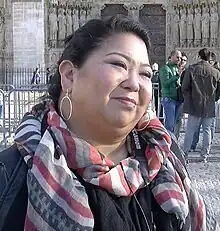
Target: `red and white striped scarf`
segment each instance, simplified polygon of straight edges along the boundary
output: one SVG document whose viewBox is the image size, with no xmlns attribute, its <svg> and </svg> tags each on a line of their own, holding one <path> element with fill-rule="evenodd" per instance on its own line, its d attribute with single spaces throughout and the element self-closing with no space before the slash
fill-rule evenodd
<svg viewBox="0 0 220 231">
<path fill-rule="evenodd" d="M 132 156 L 121 161 L 117 166 L 107 157 L 101 154 L 92 146 L 85 141 L 73 136 L 62 119 L 56 112 L 51 105 L 48 114 L 48 128 L 41 137 L 41 125 L 43 114 L 30 113 L 26 114 L 16 132 L 15 141 L 29 168 L 27 177 L 28 195 L 28 205 L 25 226 L 25 231 L 46 230 L 93 230 L 94 222 L 94 218 L 90 208 L 87 195 L 84 187 L 78 180 L 74 173 L 74 171 L 78 174 L 86 181 L 94 185 L 100 186 L 110 193 L 120 196 L 129 196 L 135 193 L 139 189 L 144 186 L 144 182 L 149 182 L 152 191 L 155 198 L 163 210 L 168 213 L 174 213 L 184 227 L 189 222 L 185 221 L 190 217 L 190 231 L 206 231 L 205 207 L 202 200 L 198 193 L 192 188 L 191 183 L 186 171 L 180 162 L 170 150 L 171 138 L 157 118 L 147 121 L 145 115 L 138 124 L 136 130 L 142 130 L 142 134 L 146 136 L 147 142 L 145 153 L 146 167 L 148 164 L 148 177 L 141 173 L 140 162 Z"/>
</svg>

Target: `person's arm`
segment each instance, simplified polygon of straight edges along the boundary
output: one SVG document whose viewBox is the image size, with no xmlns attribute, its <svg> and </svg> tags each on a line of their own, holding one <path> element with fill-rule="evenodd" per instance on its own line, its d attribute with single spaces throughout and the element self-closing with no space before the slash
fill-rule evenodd
<svg viewBox="0 0 220 231">
<path fill-rule="evenodd" d="M 182 91 L 184 96 L 188 94 L 189 94 L 191 87 L 191 75 L 190 68 L 187 68 L 189 69 L 185 69 L 187 70 L 185 71 L 183 80 L 182 85 Z"/>
<path fill-rule="evenodd" d="M 220 97 L 220 73 L 218 70 L 217 82 L 217 86 L 215 94 L 215 101 L 218 101 Z"/>
<path fill-rule="evenodd" d="M 186 70 L 184 70 L 181 75 L 180 79 L 181 87 L 182 85 L 185 73 Z"/>
<path fill-rule="evenodd" d="M 177 80 L 181 77 L 178 75 L 170 75 L 170 72 L 168 67 L 166 66 L 164 66 L 164 67 L 160 69 L 159 74 L 159 76 L 162 88 L 164 85 L 164 87 L 168 87 L 173 83 L 177 82 Z"/>
</svg>

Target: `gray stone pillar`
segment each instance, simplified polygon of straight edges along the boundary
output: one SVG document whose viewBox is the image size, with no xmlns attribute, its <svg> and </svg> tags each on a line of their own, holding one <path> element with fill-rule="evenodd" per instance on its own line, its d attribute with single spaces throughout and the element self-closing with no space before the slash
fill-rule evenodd
<svg viewBox="0 0 220 231">
<path fill-rule="evenodd" d="M 35 68 L 39 65 L 43 68 L 45 64 L 44 57 L 45 46 L 44 25 L 44 0 L 12 0 L 12 10 L 13 32 L 13 54 L 14 68 L 18 68 L 22 67 L 27 68 Z"/>
</svg>

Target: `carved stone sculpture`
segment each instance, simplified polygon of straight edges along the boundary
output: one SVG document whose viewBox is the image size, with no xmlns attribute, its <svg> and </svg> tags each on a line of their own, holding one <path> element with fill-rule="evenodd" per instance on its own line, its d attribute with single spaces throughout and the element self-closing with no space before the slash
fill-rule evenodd
<svg viewBox="0 0 220 231">
<path fill-rule="evenodd" d="M 139 4 L 135 3 L 127 5 L 125 4 L 126 9 L 128 10 L 128 14 L 135 20 L 138 20 L 139 18 L 139 10 L 143 7 Z"/>
<path fill-rule="evenodd" d="M 188 47 L 192 47 L 193 45 L 194 32 L 193 23 L 193 9 L 191 8 L 188 9 L 187 24 L 187 43 Z"/>
<path fill-rule="evenodd" d="M 172 41 L 174 45 L 174 47 L 180 46 L 179 45 L 179 40 L 180 42 L 179 35 L 179 21 L 180 23 L 179 12 L 177 8 L 174 12 L 173 19 L 172 34 Z"/>
<path fill-rule="evenodd" d="M 58 18 L 58 39 L 60 43 L 61 44 L 66 37 L 66 18 L 65 13 L 64 15 L 65 10 L 61 8 L 59 11 Z"/>
<path fill-rule="evenodd" d="M 213 46 L 213 47 L 217 45 L 218 31 L 218 25 L 219 19 L 217 7 L 218 6 L 214 5 L 211 8 L 211 12 L 210 25 L 211 37 L 210 35 L 211 39 L 211 46 Z"/>
<path fill-rule="evenodd" d="M 73 32 L 75 32 L 79 27 L 79 23 L 78 10 L 74 8 L 72 14 L 72 18 Z"/>
<path fill-rule="evenodd" d="M 5 11 L 4 7 L 0 7 L 0 32 L 1 34 L 4 30 L 5 18 Z"/>
<path fill-rule="evenodd" d="M 67 10 L 66 19 L 66 30 L 67 36 L 71 35 L 73 32 L 72 14 L 71 9 L 69 9 Z"/>
<path fill-rule="evenodd" d="M 194 25 L 194 34 L 195 32 L 194 46 L 196 46 L 197 47 L 201 45 L 200 42 L 201 44 L 201 8 L 199 7 L 198 6 L 195 10 Z"/>
<path fill-rule="evenodd" d="M 58 19 L 57 15 L 56 10 L 55 8 L 51 8 L 49 11 L 50 12 L 49 15 L 48 25 L 49 27 L 49 45 L 53 48 L 57 47 L 56 46 L 57 41 L 58 25 Z"/>
<path fill-rule="evenodd" d="M 5 28 L 6 30 L 5 25 L 5 9 L 2 7 L 0 7 L 0 49 L 5 48 L 6 48 L 6 43 L 7 45 L 5 34 Z"/>
<path fill-rule="evenodd" d="M 203 9 L 201 20 L 202 20 L 202 46 L 208 46 L 209 35 L 210 23 L 210 17 L 209 10 L 208 6 L 204 6 Z"/>
<path fill-rule="evenodd" d="M 187 22 L 186 9 L 184 8 L 180 10 L 180 45 L 181 47 L 185 47 L 186 43 L 186 24 Z"/>
<path fill-rule="evenodd" d="M 93 14 L 93 10 L 95 9 L 90 8 L 92 9 L 88 9 L 87 12 L 87 21 L 88 21 L 94 18 Z"/>
<path fill-rule="evenodd" d="M 86 11 L 82 9 L 81 11 L 80 9 L 80 27 L 84 25 L 87 21 L 86 16 Z"/>
<path fill-rule="evenodd" d="M 97 3 L 97 2 L 93 4 L 93 18 L 96 19 L 100 19 L 101 17 L 101 11 L 106 8 L 106 4 L 102 3 Z"/>
</svg>

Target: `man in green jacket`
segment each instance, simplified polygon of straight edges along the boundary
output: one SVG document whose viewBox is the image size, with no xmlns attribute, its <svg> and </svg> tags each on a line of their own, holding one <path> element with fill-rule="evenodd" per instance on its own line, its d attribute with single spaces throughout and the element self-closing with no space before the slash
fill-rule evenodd
<svg viewBox="0 0 220 231">
<path fill-rule="evenodd" d="M 178 111 L 179 104 L 177 101 L 177 88 L 179 84 L 180 86 L 180 76 L 178 72 L 178 67 L 176 66 L 180 63 L 181 59 L 181 52 L 178 50 L 174 50 L 173 52 L 172 50 L 170 57 L 171 57 L 167 64 L 160 68 L 159 75 L 161 86 L 162 104 L 164 108 L 165 120 L 165 128 L 169 131 L 173 133 L 174 131 L 175 124 L 177 111 Z"/>
</svg>

